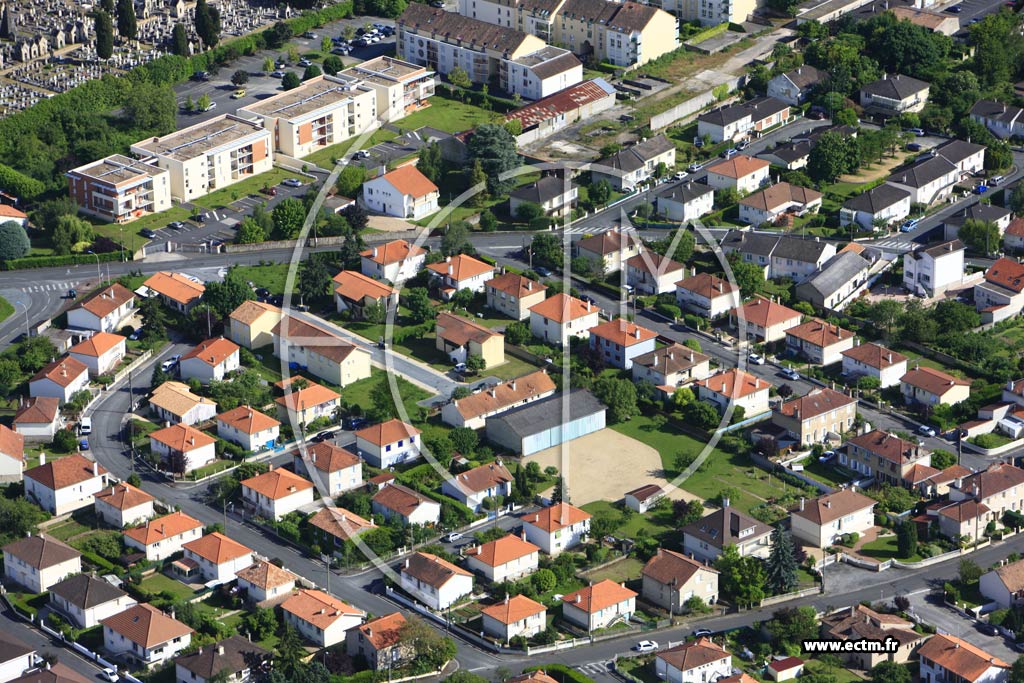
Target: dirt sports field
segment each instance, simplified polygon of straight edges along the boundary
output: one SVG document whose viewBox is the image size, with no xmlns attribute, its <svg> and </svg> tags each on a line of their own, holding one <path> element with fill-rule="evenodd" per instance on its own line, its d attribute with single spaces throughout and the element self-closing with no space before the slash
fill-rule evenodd
<svg viewBox="0 0 1024 683">
<path fill-rule="evenodd" d="M 578 506 L 598 500 L 615 501 L 622 499 L 624 493 L 649 483 L 665 485 L 660 456 L 654 448 L 613 430 L 607 428 L 559 446 L 547 449 L 527 457 L 525 461 L 537 461 L 542 468 L 552 465 L 563 472 L 563 452 L 565 458 L 564 471 L 573 504 Z M 680 489 L 671 488 L 668 497 L 691 499 L 696 496 Z"/>
</svg>

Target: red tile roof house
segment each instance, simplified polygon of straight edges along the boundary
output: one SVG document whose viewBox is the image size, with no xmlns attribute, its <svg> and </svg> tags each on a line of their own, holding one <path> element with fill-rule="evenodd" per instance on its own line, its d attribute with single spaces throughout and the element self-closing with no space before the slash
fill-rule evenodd
<svg viewBox="0 0 1024 683">
<path fill-rule="evenodd" d="M 273 468 L 266 472 L 242 481 L 241 483 L 243 502 L 247 510 L 263 518 L 277 521 L 289 513 L 297 511 L 302 507 L 314 503 L 314 484 L 308 480 L 282 468 Z"/>
<path fill-rule="evenodd" d="M 416 524 L 423 525 L 438 524 L 440 520 L 440 504 L 429 498 L 400 484 L 390 483 L 383 487 L 372 496 L 371 503 L 373 513 L 382 515 L 387 519 L 397 516 L 406 524 Z"/>
<path fill-rule="evenodd" d="M 213 462 L 216 458 L 215 445 L 215 438 L 190 426 L 179 423 L 151 433 L 149 437 L 152 452 L 159 455 L 163 466 L 167 471 L 178 474 L 185 474 Z"/>
<path fill-rule="evenodd" d="M 729 677 L 732 672 L 732 658 L 728 651 L 708 638 L 702 638 L 659 652 L 655 659 L 655 669 L 657 676 L 668 683 L 700 683 Z"/>
<path fill-rule="evenodd" d="M 154 505 L 155 497 L 127 483 L 118 483 L 95 494 L 95 513 L 98 519 L 111 526 L 122 528 L 143 522 L 153 517 L 155 513 Z"/>
<path fill-rule="evenodd" d="M 252 564 L 236 572 L 239 587 L 244 590 L 249 601 L 258 605 L 265 606 L 271 603 L 275 604 L 286 598 L 294 589 L 298 576 L 285 568 L 276 565 L 266 560 L 258 560 Z"/>
<path fill-rule="evenodd" d="M 115 655 L 122 655 L 142 668 L 150 668 L 165 661 L 173 659 L 175 655 L 189 646 L 193 630 L 184 624 L 165 614 L 149 604 L 139 604 L 118 614 L 103 620 L 104 649 L 109 653 Z"/>
<path fill-rule="evenodd" d="M 922 645 L 917 652 L 920 658 L 920 680 L 929 683 L 945 681 L 959 681 L 963 683 L 1006 683 L 1011 665 L 968 642 L 950 635 L 936 634 Z"/>
<path fill-rule="evenodd" d="M 644 600 L 677 614 L 686 609 L 685 604 L 690 598 L 697 597 L 707 605 L 716 604 L 719 593 L 719 572 L 710 565 L 695 560 L 681 553 L 659 548 L 656 555 L 647 562 L 642 571 L 642 585 L 641 594 Z"/>
<path fill-rule="evenodd" d="M 190 654 L 180 656 L 175 659 L 175 674 L 177 683 L 210 683 L 221 674 L 226 672 L 228 681 L 241 683 L 253 679 L 252 670 L 259 670 L 270 663 L 271 654 L 242 635 L 233 635 L 228 638 L 201 646 L 198 650 Z"/>
<path fill-rule="evenodd" d="M 805 323 L 789 328 L 785 331 L 786 339 L 786 352 L 792 356 L 807 360 L 811 363 L 825 366 L 841 362 L 843 352 L 853 348 L 855 335 L 850 331 L 818 319 L 813 319 Z"/>
<path fill-rule="evenodd" d="M 216 532 L 183 544 L 184 557 L 198 564 L 203 579 L 208 582 L 224 583 L 234 580 L 237 572 L 251 565 L 255 558 L 252 550 L 220 533 Z"/>
<path fill-rule="evenodd" d="M 467 289 L 475 293 L 484 293 L 486 282 L 490 281 L 495 275 L 495 267 L 466 254 L 459 254 L 442 261 L 425 266 L 430 273 L 431 281 L 439 286 L 442 297 L 446 300 L 459 291 Z"/>
<path fill-rule="evenodd" d="M 164 272 L 158 272 L 144 282 L 144 287 L 161 298 L 164 304 L 179 312 L 188 313 L 198 303 L 205 291 L 205 285 L 195 281 L 180 273 Z"/>
<path fill-rule="evenodd" d="M 581 257 L 589 259 L 595 268 L 606 274 L 617 272 L 621 270 L 624 262 L 641 253 L 643 245 L 639 238 L 633 233 L 624 233 L 616 228 L 589 237 L 585 237 L 574 243 L 572 247 L 574 257 Z"/>
<path fill-rule="evenodd" d="M 280 422 L 248 406 L 239 406 L 217 416 L 216 420 L 218 437 L 237 444 L 247 451 L 254 452 L 273 447 L 279 436 Z"/>
<path fill-rule="evenodd" d="M 22 400 L 13 421 L 14 430 L 28 442 L 42 442 L 49 443 L 58 430 L 64 428 L 64 419 L 59 409 L 60 405 L 59 399 L 51 397 L 36 397 Z"/>
<path fill-rule="evenodd" d="M 982 323 L 995 323 L 1012 317 L 1024 310 L 1024 265 L 1011 258 L 1001 257 L 985 273 L 985 279 L 974 287 L 975 306 L 982 318 Z"/>
<path fill-rule="evenodd" d="M 113 283 L 77 304 L 67 311 L 68 328 L 90 330 L 101 332 L 117 332 L 124 322 L 135 311 L 135 294 L 119 283 Z"/>
<path fill-rule="evenodd" d="M 454 474 L 444 480 L 441 489 L 442 493 L 461 502 L 475 512 L 479 512 L 482 508 L 484 499 L 494 496 L 501 496 L 506 498 L 511 495 L 513 477 L 507 468 L 499 461 L 482 465 L 460 473 Z"/>
<path fill-rule="evenodd" d="M 339 313 L 349 311 L 353 319 L 358 320 L 364 319 L 367 309 L 377 306 L 386 311 L 398 302 L 398 293 L 390 286 L 385 283 L 371 278 L 356 271 L 343 270 L 332 279 L 336 286 L 334 290 L 336 308 Z"/>
<path fill-rule="evenodd" d="M 395 612 L 361 624 L 361 625 L 346 632 L 346 652 L 349 657 L 363 656 L 371 670 L 380 671 L 398 668 L 412 661 L 416 656 L 415 648 L 411 643 L 403 642 L 401 637 L 407 621 L 401 613 Z"/>
<path fill-rule="evenodd" d="M 767 669 L 767 673 L 769 678 L 778 683 L 796 678 L 802 674 L 804 669 L 804 661 L 796 657 L 786 657 L 774 660 L 769 663 Z"/>
<path fill-rule="evenodd" d="M 831 439 L 841 439 L 843 434 L 853 429 L 857 413 L 857 400 L 842 392 L 827 387 L 813 388 L 807 395 L 789 400 L 777 405 L 772 414 L 772 423 L 787 431 L 788 436 L 807 446 L 817 443 L 823 443 Z"/>
<path fill-rule="evenodd" d="M 77 392 L 87 388 L 89 380 L 88 367 L 81 361 L 70 356 L 66 356 L 50 363 L 39 371 L 29 382 L 29 392 L 31 397 L 50 397 L 57 398 L 61 404 L 66 403 Z"/>
<path fill-rule="evenodd" d="M 165 560 L 176 553 L 181 552 L 184 544 L 201 537 L 203 533 L 203 524 L 182 512 L 178 511 L 162 517 L 150 520 L 139 526 L 126 529 L 123 533 L 125 544 L 144 553 L 148 561 L 155 562 Z"/>
<path fill-rule="evenodd" d="M 982 503 L 991 509 L 991 518 L 998 521 L 1009 510 L 1021 511 L 1024 507 L 1024 470 L 1002 462 L 992 464 L 986 469 L 975 473 L 961 480 L 957 486 L 951 486 L 949 493 L 950 500 L 957 501 L 972 499 Z"/>
<path fill-rule="evenodd" d="M 619 622 L 628 623 L 636 608 L 635 601 L 637 593 L 618 583 L 606 579 L 568 594 L 562 598 L 562 616 L 569 622 L 589 632 L 608 627 Z"/>
<path fill-rule="evenodd" d="M 906 374 L 908 357 L 904 355 L 874 343 L 861 344 L 856 339 L 854 347 L 842 352 L 842 368 L 844 375 L 855 377 L 873 377 L 879 380 L 881 389 L 898 385 L 902 376 Z"/>
<path fill-rule="evenodd" d="M 657 349 L 649 353 L 633 357 L 632 376 L 634 382 L 647 381 L 655 385 L 658 394 L 666 400 L 672 396 L 678 388 L 695 381 L 704 379 L 710 375 L 710 356 L 677 343 Z"/>
<path fill-rule="evenodd" d="M 556 388 L 553 381 L 544 370 L 538 370 L 527 375 L 512 379 L 461 399 L 452 400 L 443 407 L 441 413 L 442 421 L 455 427 L 484 428 L 486 418 L 552 395 Z"/>
<path fill-rule="evenodd" d="M 632 368 L 634 358 L 655 351 L 657 333 L 627 320 L 620 318 L 602 323 L 590 329 L 589 341 L 591 349 L 595 350 L 605 362 L 611 366 L 627 370 Z"/>
<path fill-rule="evenodd" d="M 301 388 L 289 388 L 291 384 L 297 377 L 291 377 L 274 384 L 275 387 L 284 391 L 284 395 L 275 399 L 280 420 L 288 420 L 292 426 L 305 425 L 321 417 L 332 417 L 339 406 L 341 396 L 332 390 L 308 379 L 305 386 Z"/>
<path fill-rule="evenodd" d="M 769 411 L 769 393 L 772 385 L 764 380 L 737 368 L 733 368 L 696 382 L 698 398 L 702 401 L 709 401 L 715 404 L 720 413 L 724 414 L 730 404 L 743 408 L 746 416 L 751 417 Z"/>
<path fill-rule="evenodd" d="M 320 482 L 321 486 L 326 483 L 327 489 L 333 496 L 363 486 L 362 460 L 350 451 L 327 441 L 307 446 L 305 454 L 309 461 L 305 460 L 301 451 L 296 452 L 293 459 L 293 469 L 297 472 L 304 472 L 311 481 L 317 482 L 317 477 L 325 478 L 326 482 Z M 314 471 L 308 470 L 311 465 Z"/>
<path fill-rule="evenodd" d="M 661 486 L 654 484 L 647 484 L 624 493 L 624 505 L 635 512 L 644 513 L 655 506 L 665 495 L 665 491 Z"/>
<path fill-rule="evenodd" d="M 339 552 L 344 550 L 347 542 L 357 537 L 375 526 L 372 520 L 368 520 L 344 508 L 329 506 L 325 506 L 312 515 L 308 520 L 311 527 L 315 529 L 313 533 L 322 549 L 326 551 L 332 548 Z"/>
<path fill-rule="evenodd" d="M 78 453 L 48 462 L 45 453 L 40 453 L 40 465 L 24 472 L 25 497 L 53 515 L 63 515 L 94 504 L 94 496 L 108 485 L 107 479 L 108 471 L 97 463 Z"/>
<path fill-rule="evenodd" d="M 543 552 L 553 556 L 579 545 L 590 532 L 591 515 L 586 512 L 567 503 L 559 503 L 522 517 L 523 529 L 527 540 L 541 548 Z"/>
<path fill-rule="evenodd" d="M 539 548 L 517 536 L 510 534 L 499 539 L 467 549 L 463 554 L 466 559 L 466 568 L 494 583 L 514 580 L 537 571 L 539 563 Z"/>
<path fill-rule="evenodd" d="M 952 405 L 967 399 L 970 393 L 970 382 L 927 367 L 919 367 L 907 372 L 901 379 L 901 392 L 906 403 L 910 405 L 917 404 L 936 405 L 941 404 Z"/>
<path fill-rule="evenodd" d="M 420 430 L 397 419 L 392 419 L 382 423 L 370 426 L 355 432 L 357 453 L 371 465 L 385 470 L 397 464 L 414 461 L 421 457 L 420 446 Z"/>
<path fill-rule="evenodd" d="M 849 488 L 811 500 L 801 499 L 799 507 L 791 513 L 791 523 L 793 535 L 798 539 L 814 547 L 824 548 L 837 542 L 844 535 L 853 533 L 862 534 L 874 527 L 874 516 L 873 511 L 876 501 Z"/>
<path fill-rule="evenodd" d="M 530 310 L 530 324 L 531 334 L 542 341 L 564 346 L 569 343 L 571 337 L 588 338 L 590 329 L 599 324 L 599 307 L 562 293 L 558 293 L 535 305 Z"/>
<path fill-rule="evenodd" d="M 738 288 L 732 283 L 715 275 L 707 273 L 696 274 L 692 272 L 690 276 L 676 282 L 676 300 L 678 305 L 686 311 L 712 319 L 722 316 L 739 305 L 740 297 Z"/>
<path fill-rule="evenodd" d="M 471 594 L 473 590 L 473 577 L 470 572 L 429 553 L 416 552 L 404 559 L 400 571 L 401 589 L 434 610 L 443 610 L 455 604 L 462 598 Z"/>
<path fill-rule="evenodd" d="M 24 435 L 0 424 L 0 482 L 8 482 L 22 481 L 24 464 Z"/>
<path fill-rule="evenodd" d="M 730 311 L 730 327 L 737 329 L 739 334 L 750 341 L 771 343 L 785 339 L 787 329 L 801 324 L 802 314 L 781 304 L 759 296 L 756 296 L 748 302 Z M 741 319 L 745 326 L 744 330 L 739 330 Z"/>
<path fill-rule="evenodd" d="M 657 294 L 674 293 L 676 283 L 684 276 L 685 266 L 669 258 L 651 251 L 645 251 L 625 261 L 626 282 L 640 293 L 647 294 Z"/>
<path fill-rule="evenodd" d="M 361 271 L 363 275 L 395 284 L 402 282 L 416 275 L 424 267 L 427 251 L 404 240 L 396 240 L 385 244 L 375 246 L 361 252 Z"/>
<path fill-rule="evenodd" d="M 485 633 L 507 645 L 511 639 L 520 636 L 528 639 L 546 629 L 546 606 L 523 595 L 517 595 L 513 597 L 506 596 L 505 600 L 481 609 L 483 620 L 482 626 Z"/>
<path fill-rule="evenodd" d="M 66 545 L 49 537 L 39 536 L 29 536 L 14 541 L 3 547 L 4 569 L 5 584 L 15 583 L 22 586 L 32 593 L 42 593 L 68 576 L 81 573 L 81 553 Z"/>
<path fill-rule="evenodd" d="M 515 320 L 525 320 L 529 318 L 529 308 L 543 301 L 546 297 L 547 286 L 518 274 L 509 272 L 495 277 L 485 283 L 487 306 Z"/>
<path fill-rule="evenodd" d="M 69 356 L 85 364 L 91 377 L 107 374 L 114 369 L 125 355 L 126 349 L 126 337 L 104 332 L 100 332 L 68 349 Z"/>
<path fill-rule="evenodd" d="M 183 381 L 195 378 L 203 384 L 209 384 L 212 380 L 221 381 L 232 372 L 240 368 L 240 347 L 231 341 L 222 337 L 202 341 L 180 359 L 180 374 Z"/>
<path fill-rule="evenodd" d="M 388 215 L 416 220 L 438 211 L 439 188 L 413 165 L 406 165 L 377 178 L 363 183 L 363 199 L 370 210 Z"/>
</svg>

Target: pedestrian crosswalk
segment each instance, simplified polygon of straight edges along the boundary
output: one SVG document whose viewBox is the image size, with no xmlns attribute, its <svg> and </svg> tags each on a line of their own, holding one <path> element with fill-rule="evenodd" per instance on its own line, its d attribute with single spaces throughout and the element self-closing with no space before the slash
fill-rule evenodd
<svg viewBox="0 0 1024 683">
<path fill-rule="evenodd" d="M 60 292 L 65 294 L 68 290 L 76 287 L 77 283 L 72 280 L 67 282 L 49 282 L 33 285 L 21 286 L 20 291 L 27 293 Z"/>
<path fill-rule="evenodd" d="M 894 236 L 888 238 L 882 239 L 871 244 L 875 247 L 892 251 L 909 251 L 916 245 L 913 241 L 901 236 Z"/>
<path fill-rule="evenodd" d="M 584 673 L 591 675 L 603 674 L 608 672 L 611 662 L 609 661 L 600 661 L 596 662 L 592 662 L 578 665 L 574 668 Z"/>
</svg>

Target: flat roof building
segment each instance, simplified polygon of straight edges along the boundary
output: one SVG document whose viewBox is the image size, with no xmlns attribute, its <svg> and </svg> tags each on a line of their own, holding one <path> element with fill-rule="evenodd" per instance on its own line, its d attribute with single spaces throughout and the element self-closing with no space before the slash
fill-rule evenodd
<svg viewBox="0 0 1024 683">
<path fill-rule="evenodd" d="M 337 74 L 338 79 L 359 84 L 374 91 L 376 98 L 377 117 L 382 122 L 394 121 L 429 105 L 426 99 L 434 95 L 436 84 L 433 72 L 423 67 L 388 56 L 381 56 L 355 65 Z"/>
<path fill-rule="evenodd" d="M 163 211 L 171 207 L 170 177 L 168 172 L 150 163 L 115 154 L 95 162 L 73 169 L 65 174 L 68 181 L 69 194 L 84 212 L 101 219 L 116 223 L 127 223 L 147 214 Z"/>
</svg>

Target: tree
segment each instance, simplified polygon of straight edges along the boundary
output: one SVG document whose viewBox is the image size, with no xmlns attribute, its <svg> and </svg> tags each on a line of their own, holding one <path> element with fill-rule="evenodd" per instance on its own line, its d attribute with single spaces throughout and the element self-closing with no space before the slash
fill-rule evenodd
<svg viewBox="0 0 1024 683">
<path fill-rule="evenodd" d="M 159 133 L 174 131 L 177 111 L 176 95 L 170 86 L 144 82 L 133 83 L 132 88 L 128 91 L 123 104 L 123 118 L 136 128 L 149 130 Z"/>
<path fill-rule="evenodd" d="M 240 69 L 234 72 L 231 77 L 231 82 L 237 87 L 245 85 L 249 80 L 249 75 L 247 71 Z"/>
<path fill-rule="evenodd" d="M 94 20 L 96 37 L 95 40 L 96 51 L 99 58 L 105 60 L 110 58 L 113 54 L 114 40 L 114 34 L 113 25 L 110 14 L 103 10 L 98 10 L 95 14 Z"/>
<path fill-rule="evenodd" d="M 278 656 L 275 663 L 285 675 L 290 675 L 303 665 L 303 661 L 307 654 L 300 636 L 296 630 L 289 624 L 285 623 L 277 646 Z"/>
<path fill-rule="evenodd" d="M 496 230 L 498 226 L 498 220 L 494 214 L 489 210 L 485 210 L 480 213 L 479 222 L 480 229 L 483 231 L 488 232 Z"/>
<path fill-rule="evenodd" d="M 310 302 L 327 294 L 331 284 L 331 277 L 323 258 L 315 258 L 320 254 L 313 254 L 299 264 L 297 283 L 298 291 L 303 298 L 304 302 Z"/>
<path fill-rule="evenodd" d="M 941 449 L 937 449 L 932 452 L 932 459 L 931 466 L 937 469 L 942 470 L 946 469 L 956 464 L 956 456 L 952 453 Z"/>
<path fill-rule="evenodd" d="M 416 164 L 416 168 L 435 184 L 441 181 L 443 170 L 443 163 L 440 146 L 437 142 L 433 142 L 420 150 L 420 155 Z"/>
<path fill-rule="evenodd" d="M 78 439 L 74 430 L 66 427 L 55 432 L 51 446 L 54 451 L 61 453 L 69 453 L 77 449 L 79 444 Z"/>
<path fill-rule="evenodd" d="M 209 6 L 205 0 L 197 0 L 195 11 L 195 29 L 200 39 L 207 49 L 214 47 L 219 40 L 220 28 L 220 18 L 219 11 L 215 8 Z"/>
<path fill-rule="evenodd" d="M 807 169 L 808 175 L 817 182 L 833 182 L 839 176 L 855 169 L 859 156 L 856 149 L 854 139 L 834 132 L 827 132 L 822 135 L 812 149 L 808 158 Z"/>
<path fill-rule="evenodd" d="M 437 318 L 437 312 L 430 300 L 428 292 L 425 288 L 417 287 L 413 287 L 404 290 L 401 295 L 401 302 L 404 307 L 408 309 L 410 318 L 417 323 L 421 323 Z"/>
<path fill-rule="evenodd" d="M 871 669 L 869 676 L 872 683 L 910 683 L 912 677 L 906 665 L 900 663 L 888 661 L 882 661 Z"/>
<path fill-rule="evenodd" d="M 266 240 L 266 234 L 261 226 L 252 217 L 245 217 L 240 225 L 235 237 L 235 242 L 239 244 L 249 244 L 260 243 Z"/>
<path fill-rule="evenodd" d="M 361 166 L 349 163 L 340 172 L 336 184 L 336 189 L 338 193 L 345 197 L 352 198 L 358 197 L 361 189 L 362 184 L 366 181 L 367 175 L 366 169 Z M 349 224 L 357 230 L 362 228 L 356 226 L 349 218 Z"/>
<path fill-rule="evenodd" d="M 588 186 L 587 191 L 589 199 L 596 207 L 605 205 L 610 200 L 612 189 L 610 183 L 603 179 Z"/>
<path fill-rule="evenodd" d="M 981 319 L 974 307 L 955 300 L 943 300 L 936 304 L 932 312 L 933 318 L 937 324 L 939 329 L 946 333 L 967 332 L 981 325 Z"/>
<path fill-rule="evenodd" d="M 721 422 L 721 418 L 716 409 L 711 404 L 698 401 L 694 401 L 684 406 L 683 411 L 684 418 L 688 423 L 706 431 L 712 430 Z"/>
<path fill-rule="evenodd" d="M 456 644 L 449 638 L 444 637 L 417 617 L 408 617 L 405 624 L 400 627 L 399 638 L 400 642 L 410 645 L 412 651 L 416 653 L 414 666 L 417 672 L 436 671 L 447 662 L 456 656 Z"/>
<path fill-rule="evenodd" d="M 751 296 L 759 291 L 764 287 L 765 283 L 764 273 L 763 269 L 752 263 L 740 259 L 737 253 L 729 255 L 729 263 L 735 283 L 740 287 L 741 293 L 744 298 Z"/>
<path fill-rule="evenodd" d="M 305 220 L 306 212 L 302 202 L 298 199 L 290 197 L 280 202 L 272 211 L 275 234 L 283 239 L 295 239 L 299 234 Z"/>
<path fill-rule="evenodd" d="M 539 204 L 532 202 L 523 202 L 516 208 L 516 217 L 523 222 L 529 223 L 533 219 L 546 215 L 543 207 Z"/>
<path fill-rule="evenodd" d="M 94 232 L 92 226 L 87 221 L 72 215 L 63 215 L 58 218 L 53 233 L 52 240 L 55 253 L 62 255 L 70 254 L 74 250 L 80 250 L 94 239 Z"/>
<path fill-rule="evenodd" d="M 562 241 L 557 235 L 548 233 L 541 233 L 534 236 L 530 246 L 534 265 L 538 264 L 558 268 L 563 267 L 564 255 Z"/>
<path fill-rule="evenodd" d="M 556 481 L 551 497 L 552 504 L 557 504 L 563 502 L 569 502 L 564 489 L 564 478 L 560 475 Z"/>
<path fill-rule="evenodd" d="M 1013 664 L 1008 679 L 1010 683 L 1024 683 L 1024 655 L 1016 659 Z M 905 681 L 897 683 L 906 683 Z"/>
<path fill-rule="evenodd" d="M 324 73 L 333 76 L 344 69 L 344 65 L 341 59 L 335 55 L 328 55 L 323 62 L 323 69 Z"/>
<path fill-rule="evenodd" d="M 532 336 L 528 323 L 517 321 L 507 325 L 505 332 L 505 341 L 510 344 L 517 345 L 522 345 L 528 343 Z"/>
<path fill-rule="evenodd" d="M 282 90 L 287 91 L 297 87 L 301 84 L 301 80 L 295 72 L 290 71 L 285 73 L 285 74 L 281 81 L 282 86 Z"/>
<path fill-rule="evenodd" d="M 199 111 L 204 112 L 210 108 L 211 104 L 211 99 L 208 93 L 203 93 L 200 97 L 197 103 L 197 107 Z"/>
<path fill-rule="evenodd" d="M 137 19 L 133 0 L 118 0 L 117 5 L 117 29 L 122 38 L 129 40 L 133 40 L 137 37 L 138 29 Z"/>
<path fill-rule="evenodd" d="M 473 136 L 469 138 L 468 147 L 469 158 L 474 161 L 480 161 L 483 170 L 486 174 L 488 190 L 492 197 L 505 196 L 514 183 L 514 179 L 500 179 L 503 174 L 519 166 L 519 160 L 515 138 L 503 126 L 495 124 L 482 124 L 476 128 Z"/>
<path fill-rule="evenodd" d="M 536 571 L 530 578 L 531 582 L 536 590 L 541 593 L 545 593 L 554 589 L 557 584 L 557 578 L 550 569 L 543 568 Z"/>
<path fill-rule="evenodd" d="M 171 41 L 171 52 L 176 55 L 181 56 L 188 56 L 189 52 L 189 43 L 187 29 L 181 22 L 175 24 L 172 30 Z"/>
<path fill-rule="evenodd" d="M 203 302 L 211 307 L 220 318 L 225 318 L 233 311 L 244 302 L 254 298 L 253 292 L 245 280 L 234 271 L 229 271 L 223 282 L 208 282 L 203 297 Z"/>
<path fill-rule="evenodd" d="M 912 521 L 908 520 L 896 526 L 897 553 L 899 558 L 904 559 L 908 559 L 912 557 L 916 554 L 918 541 L 916 524 Z"/>
<path fill-rule="evenodd" d="M 311 64 L 305 68 L 301 81 L 305 81 L 322 75 L 323 73 L 320 67 L 315 64 Z"/>
<path fill-rule="evenodd" d="M 1009 203 L 1009 207 L 1017 216 L 1024 215 L 1024 184 L 1019 184 L 1014 189 L 1010 196 Z"/>
<path fill-rule="evenodd" d="M 767 571 L 767 585 L 775 595 L 791 592 L 799 583 L 797 575 L 798 565 L 792 540 L 788 533 L 780 527 L 775 527 L 771 536 L 771 545 L 766 567 Z"/>
<path fill-rule="evenodd" d="M 377 421 L 381 422 L 398 417 L 394 398 L 392 394 L 390 385 L 387 377 L 382 376 L 371 390 L 370 396 L 372 405 L 371 411 L 373 418 Z"/>
<path fill-rule="evenodd" d="M 867 319 L 888 338 L 891 334 L 893 327 L 899 319 L 903 311 L 903 307 L 898 301 L 891 299 L 883 299 L 871 305 L 867 312 Z"/>
<path fill-rule="evenodd" d="M 803 641 L 814 639 L 818 634 L 818 622 L 817 613 L 814 608 L 805 606 L 798 608 L 783 608 L 774 612 L 771 619 L 764 623 L 764 628 L 770 635 L 773 645 L 784 647 L 789 646 L 800 647 Z"/>
<path fill-rule="evenodd" d="M 961 584 L 967 584 L 978 582 L 984 572 L 977 563 L 970 559 L 965 558 L 960 561 L 958 570 L 958 574 Z"/>
<path fill-rule="evenodd" d="M 448 72 L 448 81 L 458 88 L 464 89 L 468 89 L 472 87 L 472 82 L 466 70 L 461 67 L 457 66 Z"/>
<path fill-rule="evenodd" d="M 638 413 L 636 385 L 632 381 L 613 377 L 601 377 L 594 385 L 594 395 L 608 407 L 610 420 L 614 423 L 626 421 Z"/>
<path fill-rule="evenodd" d="M 268 608 L 259 608 L 257 607 L 244 616 L 243 622 L 250 635 L 254 640 L 263 640 L 274 634 L 278 627 L 278 620 L 273 610 Z"/>
<path fill-rule="evenodd" d="M 727 545 L 714 563 L 715 568 L 720 572 L 719 579 L 720 590 L 728 599 L 738 606 L 749 606 L 757 604 L 765 597 L 764 589 L 766 577 L 761 560 L 753 557 L 741 557 L 738 551 L 734 545 Z"/>
<path fill-rule="evenodd" d="M 472 249 L 472 245 L 469 239 L 470 229 L 469 225 L 464 221 L 455 221 L 450 225 L 442 238 L 441 245 L 441 252 L 446 256 L 454 256 L 465 252 Z"/>
<path fill-rule="evenodd" d="M 475 430 L 464 427 L 460 427 L 454 429 L 449 432 L 449 437 L 455 450 L 467 458 L 471 457 L 474 453 L 477 447 L 479 440 L 478 434 Z"/>
<path fill-rule="evenodd" d="M 30 241 L 24 228 L 19 224 L 13 221 L 8 221 L 0 224 L 0 261 L 21 258 L 29 253 L 31 247 Z"/>
<path fill-rule="evenodd" d="M 483 188 L 476 190 L 470 201 L 476 206 L 483 204 L 489 197 L 486 187 L 488 179 L 481 162 L 478 158 L 473 163 L 469 170 L 468 186 L 470 189 L 475 188 Z"/>
<path fill-rule="evenodd" d="M 695 400 L 695 395 L 692 389 L 688 387 L 681 387 L 676 389 L 673 395 L 673 405 L 678 408 L 682 408 L 691 403 Z"/>
<path fill-rule="evenodd" d="M 960 228 L 958 236 L 966 245 L 976 251 L 986 255 L 998 250 L 1001 245 L 1001 233 L 995 222 L 975 219 L 967 219 Z"/>
</svg>

